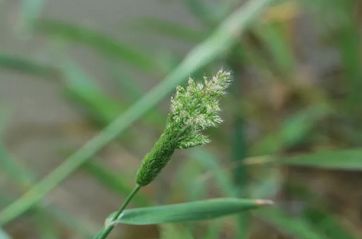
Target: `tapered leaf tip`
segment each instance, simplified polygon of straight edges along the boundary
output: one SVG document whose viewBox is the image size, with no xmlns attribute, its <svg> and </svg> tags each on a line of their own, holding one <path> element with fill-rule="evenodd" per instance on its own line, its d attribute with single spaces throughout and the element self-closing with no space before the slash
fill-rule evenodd
<svg viewBox="0 0 362 239">
<path fill-rule="evenodd" d="M 274 205 L 274 201 L 266 199 L 257 199 L 256 202 L 257 205 L 266 206 Z"/>
</svg>

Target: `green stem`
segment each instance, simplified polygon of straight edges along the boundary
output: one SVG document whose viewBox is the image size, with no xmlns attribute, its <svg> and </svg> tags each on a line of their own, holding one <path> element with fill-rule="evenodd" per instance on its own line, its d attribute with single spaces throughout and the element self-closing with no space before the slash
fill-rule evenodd
<svg viewBox="0 0 362 239">
<path fill-rule="evenodd" d="M 111 220 L 111 222 L 115 221 L 121 214 L 125 209 L 133 198 L 137 193 L 140 190 L 141 186 L 137 184 L 136 186 L 123 203 L 118 210 L 114 215 Z M 114 224 L 110 223 L 110 224 L 105 226 L 105 228 L 100 231 L 94 238 L 95 239 L 103 239 L 107 238 L 110 233 L 113 229 L 114 228 Z"/>
</svg>

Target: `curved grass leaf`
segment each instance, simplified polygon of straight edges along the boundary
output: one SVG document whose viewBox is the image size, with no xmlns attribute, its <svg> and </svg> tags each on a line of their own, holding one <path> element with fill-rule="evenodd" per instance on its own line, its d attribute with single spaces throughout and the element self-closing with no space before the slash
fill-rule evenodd
<svg viewBox="0 0 362 239">
<path fill-rule="evenodd" d="M 298 155 L 284 159 L 280 160 L 279 163 L 286 165 L 293 166 L 297 166 L 319 168 L 324 169 L 347 170 L 362 170 L 362 148 L 354 148 L 356 149 L 334 150 L 325 150 L 314 153 Z"/>
<path fill-rule="evenodd" d="M 50 66 L 42 65 L 31 60 L 25 59 L 18 57 L 10 55 L 0 53 L 0 68 L 19 71 L 19 72 L 36 75 L 43 75 L 41 76 L 48 75 L 52 75 L 57 73 L 56 69 Z"/>
<path fill-rule="evenodd" d="M 297 239 L 328 239 L 324 235 L 317 232 L 313 230 L 312 225 L 309 224 L 304 218 L 295 216 L 297 217 L 290 216 L 281 210 L 276 208 L 272 208 L 274 209 L 260 211 L 256 213 L 257 217 L 262 220 L 273 226 L 282 232 Z"/>
<path fill-rule="evenodd" d="M 90 161 L 85 164 L 83 167 L 97 179 L 107 187 L 111 189 L 115 192 L 119 194 L 121 196 L 125 196 L 129 194 L 132 190 L 132 189 L 126 181 L 121 177 L 112 172 L 102 165 L 101 164 L 94 161 Z M 146 198 L 141 196 L 142 195 L 138 195 L 131 201 L 137 205 L 143 206 L 149 203 L 149 202 Z"/>
<path fill-rule="evenodd" d="M 174 223 L 207 220 L 238 213 L 248 210 L 272 204 L 272 202 L 268 200 L 260 200 L 229 198 L 220 198 L 218 199 L 214 199 L 199 201 L 184 203 L 161 206 L 141 208 L 131 209 L 125 210 L 117 220 L 113 222 L 109 221 L 113 216 L 109 217 L 108 222 L 114 224 L 118 223 L 122 224 L 139 225 L 159 224 L 166 223 Z"/>
<path fill-rule="evenodd" d="M 208 64 L 231 48 L 239 38 L 240 35 L 262 11 L 266 9 L 273 0 L 255 0 L 247 3 L 240 7 L 230 16 L 204 41 L 193 49 L 185 58 L 163 81 L 130 107 L 130 108 L 117 118 L 95 137 L 73 154 L 67 158 L 64 162 L 20 198 L 4 209 L 0 213 L 0 224 L 6 223 L 14 219 L 31 208 L 47 194 L 87 161 L 126 130 L 129 126 L 144 115 L 172 91 L 178 85 L 185 81 L 190 74 L 200 69 Z"/>
<path fill-rule="evenodd" d="M 179 40 L 186 41 L 191 43 L 200 42 L 205 36 L 205 32 L 200 31 L 192 29 L 192 28 L 185 25 L 182 25 L 178 23 L 154 18 L 146 18 L 141 20 L 135 24 L 136 29 L 143 30 L 147 30 L 148 32 L 152 32 L 157 34 L 161 34 L 175 39 L 181 41 Z"/>
<path fill-rule="evenodd" d="M 156 68 L 155 62 L 156 61 L 149 56 L 118 41 L 113 39 L 106 35 L 83 27 L 65 23 L 54 20 L 44 19 L 39 21 L 35 24 L 35 28 L 37 31 L 56 36 L 66 40 L 83 44 L 95 49 L 104 54 L 111 57 L 122 60 L 132 65 L 140 68 L 146 70 L 150 70 Z"/>
<path fill-rule="evenodd" d="M 354 235 L 348 230 L 347 230 L 341 222 L 342 220 L 333 215 L 332 213 L 315 208 L 311 208 L 305 212 L 303 216 L 304 217 L 306 221 L 308 221 L 314 226 L 315 230 L 320 232 L 328 236 L 329 239 L 356 239 L 358 238 Z"/>
<path fill-rule="evenodd" d="M 297 145 L 305 141 L 315 125 L 324 117 L 330 112 L 329 108 L 323 105 L 316 105 L 296 113 L 282 122 L 281 127 L 267 135 L 256 144 L 251 149 L 252 154 L 268 154 L 280 152 L 283 149 Z"/>
<path fill-rule="evenodd" d="M 74 63 L 70 61 L 67 61 L 62 68 L 62 71 L 67 88 L 67 92 L 72 99 L 80 104 L 87 112 L 96 122 L 105 124 L 110 122 L 125 109 L 121 102 L 115 100 L 107 96 L 98 85 L 96 85 L 88 75 Z"/>
<path fill-rule="evenodd" d="M 251 158 L 245 162 L 248 164 L 271 164 L 292 166 L 301 167 L 317 168 L 321 169 L 340 170 L 345 170 L 358 171 L 362 170 L 362 148 L 352 148 L 354 149 L 334 150 L 322 150 L 317 152 L 311 153 L 302 154 L 293 156 L 286 156 L 277 158 L 273 158 L 273 156 L 257 157 Z"/>
</svg>

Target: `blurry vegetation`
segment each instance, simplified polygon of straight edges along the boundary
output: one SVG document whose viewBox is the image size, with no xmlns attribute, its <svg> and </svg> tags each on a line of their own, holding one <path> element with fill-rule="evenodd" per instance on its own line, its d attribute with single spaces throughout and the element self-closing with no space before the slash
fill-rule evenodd
<svg viewBox="0 0 362 239">
<path fill-rule="evenodd" d="M 235 0 L 221 1 L 183 0 L 184 6 L 200 24 L 194 28 L 166 19 L 146 17 L 123 27 L 122 31 L 160 38 L 187 45 L 191 49 L 185 56 L 175 53 L 162 43 L 153 47 L 121 41 L 96 30 L 69 22 L 42 17 L 42 10 L 46 1 L 34 0 L 20 0 L 17 30 L 26 32 L 34 38 L 41 37 L 44 45 L 41 50 L 42 57 L 14 54 L 8 49 L 0 49 L 0 71 L 12 74 L 20 73 L 35 81 L 39 78 L 55 82 L 60 87 L 69 103 L 82 115 L 88 129 L 99 134 L 79 148 L 79 144 L 65 151 L 75 151 L 45 177 L 41 178 L 13 154 L 9 152 L 6 131 L 11 116 L 0 108 L 0 132 L 2 136 L 0 148 L 0 179 L 4 187 L 0 192 L 0 238 L 88 238 L 101 227 L 102 214 L 93 220 L 76 212 L 64 210 L 54 200 L 46 197 L 50 191 L 57 188 L 75 172 L 83 172 L 108 190 L 123 198 L 131 191 L 136 162 L 129 162 L 129 167 L 116 167 L 102 150 L 114 140 L 118 149 L 124 148 L 136 158 L 141 158 L 151 145 L 143 141 L 153 142 L 164 126 L 167 113 L 166 107 L 162 105 L 178 84 L 184 82 L 190 74 L 196 79 L 204 74 L 211 75 L 221 66 L 232 71 L 234 80 L 231 91 L 223 103 L 224 126 L 210 132 L 213 143 L 175 156 L 183 159 L 169 166 L 171 171 L 137 196 L 133 204 L 137 206 L 177 203 L 217 197 L 268 198 L 276 202 L 273 207 L 205 223 L 163 224 L 143 231 L 150 238 L 245 238 L 356 239 L 362 237 L 361 205 L 362 133 L 362 47 L 361 34 L 362 4 L 357 0 L 327 0 L 285 1 L 251 0 L 247 3 Z M 101 80 L 113 86 L 112 91 L 98 84 L 70 52 L 75 47 L 90 51 L 104 73 Z M 125 238 L 142 237 L 131 228 L 123 227 L 129 230 L 117 231 Z M 101 207 L 110 201 L 100 196 L 95 207 Z M 31 231 L 35 235 L 17 236 L 20 230 Z M 121 199 L 109 197 L 118 204 Z M 154 88 L 144 92 L 151 83 Z M 138 73 L 141 79 L 133 79 Z"/>
</svg>

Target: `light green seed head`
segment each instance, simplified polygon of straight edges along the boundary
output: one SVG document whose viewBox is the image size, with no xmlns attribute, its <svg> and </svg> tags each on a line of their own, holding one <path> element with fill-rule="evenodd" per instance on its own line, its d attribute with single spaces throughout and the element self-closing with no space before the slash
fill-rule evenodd
<svg viewBox="0 0 362 239">
<path fill-rule="evenodd" d="M 231 77 L 230 72 L 220 70 L 211 79 L 205 78 L 203 83 L 197 83 L 190 78 L 186 87 L 177 86 L 175 96 L 171 98 L 171 104 L 167 124 L 163 133 L 150 151 L 145 157 L 137 174 L 137 183 L 142 186 L 149 184 L 157 175 L 170 159 L 175 149 L 184 149 L 208 143 L 210 141 L 208 137 L 202 134 L 204 130 L 211 127 L 215 127 L 223 121 L 219 115 L 219 100 L 225 93 L 227 88 L 231 82 Z"/>
</svg>

